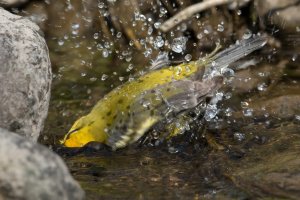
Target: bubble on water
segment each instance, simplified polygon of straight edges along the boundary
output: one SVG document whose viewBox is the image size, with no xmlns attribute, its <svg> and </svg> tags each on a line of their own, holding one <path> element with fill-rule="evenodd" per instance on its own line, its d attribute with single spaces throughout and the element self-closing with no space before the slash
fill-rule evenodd
<svg viewBox="0 0 300 200">
<path fill-rule="evenodd" d="M 265 83 L 260 83 L 262 84 L 258 84 L 257 89 L 260 91 L 266 91 L 267 89 L 267 84 Z"/>
<path fill-rule="evenodd" d="M 210 121 L 218 114 L 218 110 L 216 105 L 214 104 L 208 104 L 206 108 L 205 114 L 204 117 L 206 121 Z"/>
<path fill-rule="evenodd" d="M 110 52 L 106 49 L 103 49 L 102 52 L 102 56 L 106 58 L 107 56 L 108 58 L 109 53 Z"/>
<path fill-rule="evenodd" d="M 185 60 L 189 62 L 190 60 L 191 62 L 192 56 L 191 54 L 186 54 L 184 58 L 185 58 Z"/>
<path fill-rule="evenodd" d="M 121 76 L 119 78 L 120 81 L 124 81 L 125 78 Z"/>
<path fill-rule="evenodd" d="M 247 108 L 243 110 L 243 115 L 247 117 L 249 117 L 253 116 L 253 109 L 251 108 Z"/>
<path fill-rule="evenodd" d="M 64 44 L 64 40 L 60 39 L 58 41 L 58 45 L 61 46 Z"/>
<path fill-rule="evenodd" d="M 295 119 L 300 121 L 300 115 L 295 115 Z"/>
<path fill-rule="evenodd" d="M 208 29 L 204 29 L 204 34 L 209 34 L 210 33 Z"/>
<path fill-rule="evenodd" d="M 224 26 L 220 24 L 218 24 L 217 29 L 217 31 L 222 32 L 224 31 Z"/>
<path fill-rule="evenodd" d="M 155 28 L 158 29 L 160 28 L 161 24 L 161 22 L 155 22 L 154 25 Z"/>
<path fill-rule="evenodd" d="M 251 30 L 247 29 L 243 35 L 243 39 L 247 39 L 251 38 L 252 34 Z"/>
<path fill-rule="evenodd" d="M 104 74 L 103 74 L 101 78 L 102 81 L 105 81 L 108 77 L 108 75 Z"/>
<path fill-rule="evenodd" d="M 245 139 L 245 135 L 244 134 L 239 132 L 235 132 L 234 135 L 234 139 L 240 142 L 244 140 Z"/>
<path fill-rule="evenodd" d="M 242 11 L 241 10 L 237 10 L 237 15 L 241 15 L 242 13 Z"/>
<path fill-rule="evenodd" d="M 180 53 L 184 51 L 186 49 L 186 45 L 187 39 L 186 37 L 177 37 L 179 38 L 174 38 L 172 43 L 171 46 L 172 51 L 177 52 L 175 53 Z"/>
<path fill-rule="evenodd" d="M 134 41 L 132 40 L 130 40 L 129 45 L 132 46 L 134 45 Z"/>
<path fill-rule="evenodd" d="M 164 41 L 162 37 L 161 36 L 157 36 L 154 42 L 154 48 L 158 49 L 159 48 L 163 46 L 164 45 Z"/>
</svg>

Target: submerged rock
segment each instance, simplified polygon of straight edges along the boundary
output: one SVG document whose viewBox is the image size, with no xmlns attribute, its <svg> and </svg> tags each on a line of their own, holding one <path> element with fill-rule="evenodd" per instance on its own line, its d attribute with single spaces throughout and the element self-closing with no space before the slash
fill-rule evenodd
<svg viewBox="0 0 300 200">
<path fill-rule="evenodd" d="M 24 3 L 28 1 L 29 0 L 0 0 L 0 6 L 9 7 L 16 6 Z"/>
<path fill-rule="evenodd" d="M 74 200 L 79 199 L 83 199 L 84 193 L 77 182 L 70 175 L 67 168 L 62 160 L 48 149 L 40 145 L 34 143 L 26 139 L 6 130 L 0 128 L 0 199 L 69 199 Z"/>
<path fill-rule="evenodd" d="M 40 34 L 38 26 L 26 19 L 12 14 L 0 8 L 0 64 L 1 62 L 0 71 L 0 127 L 5 128 L 9 130 L 25 136 L 31 138 L 36 141 L 42 128 L 47 114 L 50 95 L 51 73 L 51 69 L 47 46 L 44 39 Z"/>
</svg>

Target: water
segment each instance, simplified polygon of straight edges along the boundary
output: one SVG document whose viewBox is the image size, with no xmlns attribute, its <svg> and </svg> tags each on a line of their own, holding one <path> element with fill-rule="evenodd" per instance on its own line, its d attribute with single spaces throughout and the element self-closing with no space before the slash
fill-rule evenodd
<svg viewBox="0 0 300 200">
<path fill-rule="evenodd" d="M 160 133 L 152 133 L 153 137 L 143 143 L 143 139 L 129 147 L 113 152 L 103 145 L 93 144 L 82 149 L 62 149 L 58 142 L 68 130 L 76 119 L 88 113 L 95 104 L 106 94 L 127 80 L 133 81 L 138 74 L 144 74 L 159 51 L 169 51 L 171 61 L 189 62 L 209 53 L 212 48 L 205 51 L 200 49 L 200 45 L 213 45 L 218 39 L 209 37 L 226 33 L 230 26 L 227 21 L 217 19 L 214 27 L 202 24 L 202 15 L 198 14 L 195 16 L 197 27 L 204 27 L 193 35 L 178 34 L 189 25 L 188 20 L 184 26 L 179 26 L 166 35 L 159 33 L 159 27 L 169 13 L 166 8 L 156 7 L 160 19 L 152 15 L 145 15 L 139 12 L 133 13 L 134 19 L 128 23 L 140 31 L 135 34 L 112 28 L 105 30 L 93 30 L 90 35 L 80 35 L 80 31 L 86 24 L 72 23 L 67 25 L 71 32 L 60 37 L 47 37 L 54 75 L 49 113 L 45 126 L 44 134 L 39 140 L 62 156 L 74 177 L 87 193 L 87 199 L 215 199 L 299 198 L 299 176 L 300 119 L 299 96 L 298 55 L 287 43 L 287 49 L 274 55 L 270 49 L 250 55 L 264 60 L 248 69 L 235 72 L 228 70 L 221 71 L 229 80 L 220 92 L 218 101 L 208 107 L 207 113 L 197 112 L 197 116 L 190 114 L 195 122 L 182 127 L 186 133 L 168 141 L 160 139 Z M 101 17 L 110 15 L 107 11 L 103 12 L 107 5 L 99 2 Z M 240 33 L 240 38 L 249 38 L 253 33 L 248 29 Z M 221 41 L 233 42 L 226 35 L 222 35 Z M 239 17 L 245 13 L 238 9 L 236 13 Z M 143 106 L 148 107 L 150 102 L 144 101 Z M 115 37 L 114 43 L 107 38 Z M 122 40 L 128 36 L 127 44 Z M 182 69 L 178 69 L 177 75 L 182 73 Z M 284 62 L 289 62 L 283 70 Z M 190 42 L 195 43 L 191 49 Z M 118 1 L 108 1 L 113 4 Z M 223 101 L 220 94 L 224 94 Z M 204 122 L 203 118 L 210 122 Z"/>
</svg>

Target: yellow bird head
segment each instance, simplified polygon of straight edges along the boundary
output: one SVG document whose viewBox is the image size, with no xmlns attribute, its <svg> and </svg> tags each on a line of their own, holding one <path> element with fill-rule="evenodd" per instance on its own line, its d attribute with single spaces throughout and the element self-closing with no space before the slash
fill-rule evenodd
<svg viewBox="0 0 300 200">
<path fill-rule="evenodd" d="M 98 141 L 102 143 L 106 140 L 106 134 L 100 134 L 101 138 L 95 138 L 95 136 L 94 132 L 96 131 L 96 127 L 95 126 L 94 121 L 89 120 L 87 116 L 82 116 L 84 117 L 79 118 L 73 125 L 69 131 L 61 142 L 63 144 L 67 147 L 81 147 L 88 143 L 92 141 Z"/>
</svg>

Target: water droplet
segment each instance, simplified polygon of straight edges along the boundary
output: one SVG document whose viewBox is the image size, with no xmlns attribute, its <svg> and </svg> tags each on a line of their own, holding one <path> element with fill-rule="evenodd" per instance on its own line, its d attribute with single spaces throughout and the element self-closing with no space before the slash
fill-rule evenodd
<svg viewBox="0 0 300 200">
<path fill-rule="evenodd" d="M 215 104 L 208 104 L 206 108 L 205 114 L 204 117 L 206 121 L 210 121 L 217 115 L 218 111 L 218 110 Z"/>
<path fill-rule="evenodd" d="M 235 132 L 234 135 L 234 139 L 240 142 L 244 140 L 245 139 L 245 135 L 244 134 L 239 132 Z"/>
<path fill-rule="evenodd" d="M 94 33 L 93 37 L 94 39 L 98 39 L 99 37 L 99 33 Z"/>
<path fill-rule="evenodd" d="M 218 24 L 217 31 L 222 32 L 224 31 L 224 26 L 220 24 Z"/>
<path fill-rule="evenodd" d="M 105 81 L 108 77 L 108 75 L 104 74 L 103 74 L 101 78 L 102 81 Z"/>
<path fill-rule="evenodd" d="M 224 112 L 226 116 L 229 116 L 227 117 L 232 116 L 232 114 L 233 110 L 230 108 L 226 108 Z"/>
<path fill-rule="evenodd" d="M 145 57 L 147 57 L 152 54 L 152 49 L 151 48 L 147 48 L 144 52 L 145 53 L 143 53 Z"/>
<path fill-rule="evenodd" d="M 189 62 L 190 60 L 191 62 L 192 56 L 191 54 L 187 54 L 184 58 L 185 58 L 185 60 Z"/>
<path fill-rule="evenodd" d="M 116 36 L 117 38 L 121 38 L 122 34 L 121 32 L 118 32 Z"/>
<path fill-rule="evenodd" d="M 251 117 L 253 114 L 253 109 L 251 108 L 247 108 L 243 110 L 243 115 L 247 117 Z"/>
<path fill-rule="evenodd" d="M 243 108 L 247 108 L 249 105 L 249 103 L 245 101 L 241 101 L 241 107 Z"/>
<path fill-rule="evenodd" d="M 129 64 L 128 68 L 125 70 L 128 72 L 132 70 L 133 68 L 133 64 Z"/>
<path fill-rule="evenodd" d="M 150 107 L 148 106 L 152 103 L 148 100 L 144 100 L 142 103 L 143 107 L 148 108 L 146 107 Z"/>
<path fill-rule="evenodd" d="M 161 36 L 157 36 L 154 42 L 154 46 L 156 49 L 162 47 L 164 45 L 164 41 L 162 37 Z"/>
<path fill-rule="evenodd" d="M 199 40 L 203 38 L 203 36 L 200 32 L 198 35 L 197 33 L 197 39 L 199 39 Z"/>
<path fill-rule="evenodd" d="M 79 29 L 80 25 L 77 23 L 75 23 L 71 25 L 72 29 L 75 30 Z"/>
<path fill-rule="evenodd" d="M 167 10 L 165 8 L 161 7 L 160 9 L 160 13 L 163 15 L 167 13 Z"/>
<path fill-rule="evenodd" d="M 177 37 L 179 38 L 175 38 L 172 43 L 171 46 L 172 51 L 177 52 L 175 53 L 180 53 L 185 50 L 186 46 L 187 38 L 183 37 Z"/>
<path fill-rule="evenodd" d="M 179 152 L 179 150 L 177 148 L 173 147 L 169 147 L 168 150 L 169 153 L 174 154 Z"/>
<path fill-rule="evenodd" d="M 106 58 L 107 56 L 108 58 L 109 53 L 107 49 L 103 49 L 102 52 L 102 56 Z"/>
<path fill-rule="evenodd" d="M 260 91 L 266 91 L 267 89 L 267 84 L 265 83 L 260 83 L 262 84 L 258 84 L 257 89 Z"/>
<path fill-rule="evenodd" d="M 298 57 L 298 54 L 294 54 L 292 57 L 292 61 L 295 62 Z"/>
<path fill-rule="evenodd" d="M 153 28 L 150 26 L 148 29 L 147 34 L 150 35 L 153 33 Z"/>
<path fill-rule="evenodd" d="M 158 29 L 159 29 L 159 28 L 161 24 L 161 22 L 155 22 L 154 25 L 155 28 Z"/>
<path fill-rule="evenodd" d="M 104 8 L 105 4 L 103 2 L 99 2 L 98 4 L 98 8 L 101 8 L 99 9 Z"/>
<path fill-rule="evenodd" d="M 95 77 L 91 77 L 90 80 L 92 82 L 94 82 L 98 79 Z"/>
<path fill-rule="evenodd" d="M 248 28 L 243 35 L 243 39 L 247 39 L 251 38 L 252 34 L 252 33 Z"/>
<path fill-rule="evenodd" d="M 58 45 L 61 46 L 64 44 L 64 40 L 60 39 L 58 41 Z"/>
<path fill-rule="evenodd" d="M 43 140 L 46 141 L 49 139 L 47 135 L 44 135 Z"/>
</svg>

